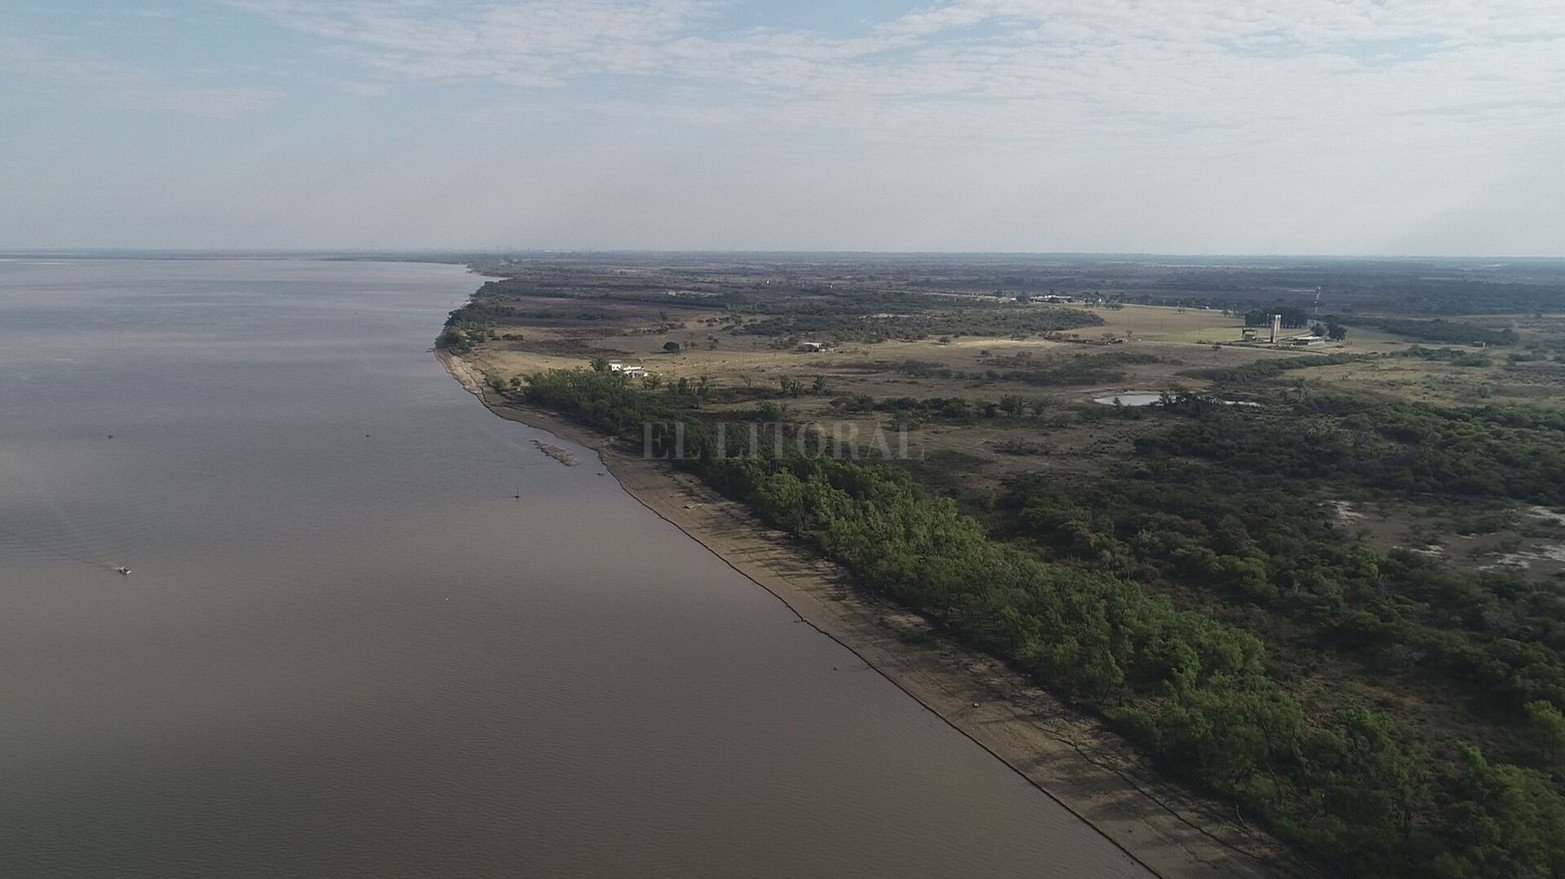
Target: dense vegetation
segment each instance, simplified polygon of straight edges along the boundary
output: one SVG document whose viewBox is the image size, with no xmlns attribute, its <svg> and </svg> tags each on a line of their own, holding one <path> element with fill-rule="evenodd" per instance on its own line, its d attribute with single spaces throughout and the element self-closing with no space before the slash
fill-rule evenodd
<svg viewBox="0 0 1565 879">
<path fill-rule="evenodd" d="M 1326 648 L 1362 659 L 1368 673 L 1396 678 L 1410 675 L 1457 696 L 1488 720 L 1525 728 L 1527 706 L 1545 701 L 1554 710 L 1565 708 L 1565 613 L 1554 590 L 1500 574 L 1466 574 L 1427 556 L 1400 549 L 1384 556 L 1345 539 L 1307 494 L 1254 491 L 1252 481 L 1176 461 L 1155 461 L 1153 466 L 1119 479 L 1068 487 L 1035 475 L 1015 479 L 1003 500 L 1004 532 L 1036 542 L 1050 559 L 1084 563 L 1096 570 L 1110 570 L 1165 591 L 1185 591 L 1194 604 L 1260 607 L 1292 625 L 1268 627 L 1275 637 L 1294 639 L 1304 649 Z M 1525 748 L 1512 755 L 1546 768 L 1552 761 Z"/>
<path fill-rule="evenodd" d="M 1229 411 L 1214 406 L 1200 407 L 1197 417 L 1165 434 L 1143 440 L 1143 448 L 1208 459 L 1269 476 L 1338 478 L 1386 489 L 1514 499 L 1565 506 L 1565 414 L 1549 410 L 1504 407 L 1453 409 L 1408 402 L 1374 402 L 1339 396 L 1320 396 L 1297 402 L 1291 410 L 1270 417 Z"/>
<path fill-rule="evenodd" d="M 470 328 L 458 325 L 446 327 L 437 338 L 436 347 L 457 354 L 465 354 L 470 352 L 475 344 L 488 336 L 481 336 Z"/>
<path fill-rule="evenodd" d="M 1288 442 L 1285 431 L 1188 399 L 1171 408 L 1191 416 L 1167 437 L 1143 444 L 1147 470 L 1092 490 L 1064 490 L 1038 477 L 1017 479 L 1000 505 L 1020 546 L 998 541 L 950 500 L 933 497 L 905 474 L 888 468 L 802 455 L 732 458 L 690 408 L 696 397 L 689 385 L 652 393 L 604 371 L 567 370 L 528 376 L 525 398 L 626 436 L 682 437 L 685 466 L 854 572 L 866 587 L 925 613 L 954 634 L 1007 660 L 1068 700 L 1097 712 L 1166 768 L 1228 798 L 1242 811 L 1334 866 L 1355 875 L 1542 876 L 1565 874 L 1565 807 L 1548 772 L 1565 745 L 1557 602 L 1503 583 L 1454 579 L 1411 556 L 1378 556 L 1340 540 L 1299 501 L 1246 504 L 1244 491 L 1209 483 L 1216 460 L 1250 473 L 1270 466 L 1257 453 L 1266 442 Z M 1361 707 L 1312 717 L 1272 674 L 1263 641 L 1202 611 L 1178 608 L 1137 581 L 1211 589 L 1270 607 L 1357 651 L 1398 656 L 1397 644 L 1438 651 L 1438 670 L 1555 735 L 1530 767 L 1491 762 L 1469 745 L 1432 753 L 1390 717 Z M 1542 498 L 1563 484 L 1545 452 L 1562 425 L 1547 413 L 1513 412 L 1474 417 L 1417 407 L 1374 414 L 1347 403 L 1321 400 L 1311 412 L 1335 470 L 1310 461 L 1311 441 L 1283 444 L 1282 462 L 1316 476 L 1401 482 L 1396 467 L 1413 468 L 1415 480 L 1477 479 L 1473 486 Z M 1478 459 L 1514 442 L 1532 443 L 1486 474 Z M 1511 629 L 1497 632 L 1487 621 L 1514 620 Z"/>
<path fill-rule="evenodd" d="M 1518 336 L 1515 330 L 1507 328 L 1497 330 L 1470 323 L 1438 319 L 1428 320 L 1379 320 L 1376 325 L 1381 330 L 1420 341 L 1454 344 L 1491 345 L 1503 346 L 1517 344 Z"/>
<path fill-rule="evenodd" d="M 1349 363 L 1373 358 L 1373 355 L 1366 355 L 1343 353 L 1335 353 L 1327 355 L 1307 355 L 1277 359 L 1259 360 L 1238 366 L 1195 369 L 1181 373 L 1190 377 L 1207 379 L 1228 386 L 1241 386 L 1263 382 L 1293 370 Z"/>
</svg>

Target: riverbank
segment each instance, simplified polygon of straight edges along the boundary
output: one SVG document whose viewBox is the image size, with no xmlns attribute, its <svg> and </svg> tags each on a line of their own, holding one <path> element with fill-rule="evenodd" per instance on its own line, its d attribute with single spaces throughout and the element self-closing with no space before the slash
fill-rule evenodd
<svg viewBox="0 0 1565 879">
<path fill-rule="evenodd" d="M 846 647 L 944 721 L 1001 760 L 1160 877 L 1298 875 L 1308 870 L 1282 846 L 1213 804 L 1157 777 L 1134 750 L 1091 718 L 1070 709 L 990 657 L 966 650 L 935 632 L 922 617 L 857 592 L 843 569 L 798 546 L 788 536 L 757 521 L 743 506 L 718 496 L 697 478 L 641 456 L 615 439 L 547 412 L 515 406 L 487 389 L 482 369 L 471 360 L 439 354 L 450 373 L 497 415 L 560 435 L 598 452 L 609 471 L 632 496 L 790 607 L 799 618 Z"/>
</svg>

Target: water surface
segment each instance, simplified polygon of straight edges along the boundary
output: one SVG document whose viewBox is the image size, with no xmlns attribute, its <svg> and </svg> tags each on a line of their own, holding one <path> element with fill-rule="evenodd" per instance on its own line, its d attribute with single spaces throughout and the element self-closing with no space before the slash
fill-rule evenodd
<svg viewBox="0 0 1565 879">
<path fill-rule="evenodd" d="M 1125 393 L 1105 395 L 1093 398 L 1093 402 L 1105 405 L 1114 405 L 1130 407 L 1140 407 L 1160 405 L 1166 397 L 1176 397 L 1178 392 L 1125 392 Z M 1239 401 L 1215 398 L 1207 398 L 1212 402 L 1226 405 L 1244 407 L 1258 407 L 1262 404 L 1248 401 Z"/>
<path fill-rule="evenodd" d="M 0 854 L 0 876 L 723 876 L 1140 876 L 1140 871 L 1105 840 L 620 490 L 590 452 L 490 414 L 446 376 L 427 349 L 446 312 L 463 301 L 478 279 L 452 266 L 313 261 L 10 261 L 0 263 Z M 539 437 L 571 449 L 584 464 L 565 468 L 532 446 Z"/>
</svg>

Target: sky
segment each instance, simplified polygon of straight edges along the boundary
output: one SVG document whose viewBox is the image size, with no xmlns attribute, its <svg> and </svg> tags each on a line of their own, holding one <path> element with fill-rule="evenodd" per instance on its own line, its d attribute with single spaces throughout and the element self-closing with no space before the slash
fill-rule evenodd
<svg viewBox="0 0 1565 879">
<path fill-rule="evenodd" d="M 0 6 L 0 248 L 821 250 L 1396 255 L 1565 256 L 1565 3 L 1560 0 L 782 0 L 190 0 L 174 3 L 5 0 Z"/>
</svg>

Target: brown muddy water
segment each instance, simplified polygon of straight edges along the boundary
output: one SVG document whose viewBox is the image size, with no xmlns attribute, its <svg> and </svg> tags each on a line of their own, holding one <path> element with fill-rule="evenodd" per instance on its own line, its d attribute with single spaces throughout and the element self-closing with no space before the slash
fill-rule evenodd
<svg viewBox="0 0 1565 879">
<path fill-rule="evenodd" d="M 428 349 L 445 315 L 479 283 L 457 266 L 284 260 L 6 260 L 0 269 L 0 876 L 1057 877 L 1142 875 L 1140 869 L 1100 836 L 623 492 L 585 448 L 492 416 L 445 374 Z M 565 447 L 583 465 L 562 467 L 533 441 Z"/>
</svg>

